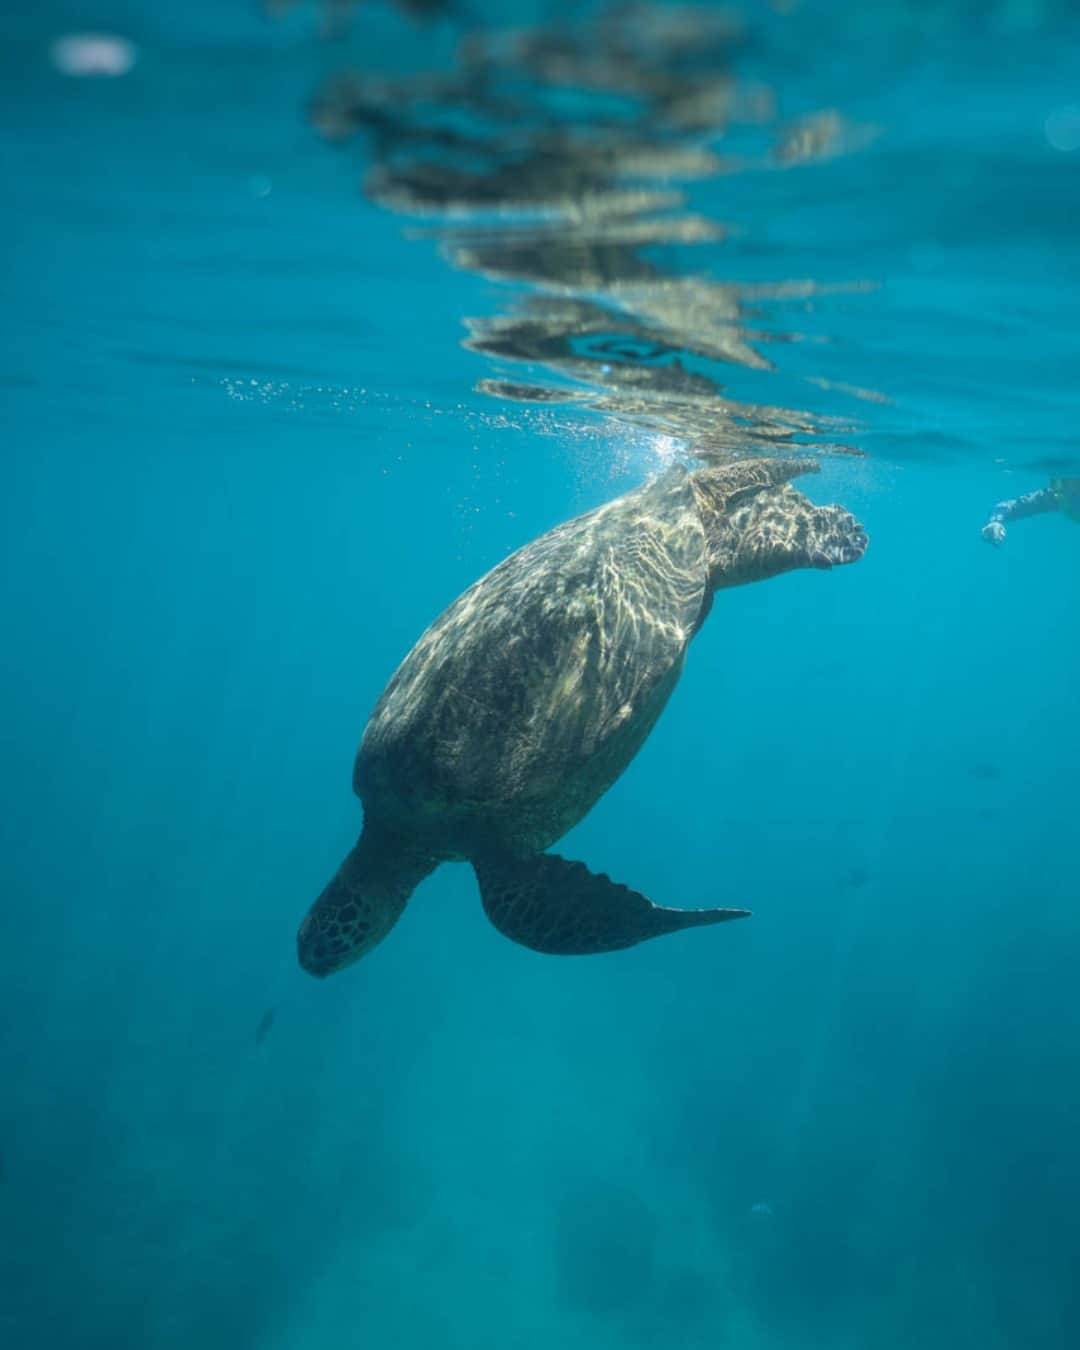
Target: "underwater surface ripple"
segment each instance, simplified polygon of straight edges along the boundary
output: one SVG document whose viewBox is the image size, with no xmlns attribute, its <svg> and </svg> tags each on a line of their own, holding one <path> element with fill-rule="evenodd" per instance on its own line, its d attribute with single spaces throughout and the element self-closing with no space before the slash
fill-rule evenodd
<svg viewBox="0 0 1080 1350">
<path fill-rule="evenodd" d="M 1076 881 L 1079 535 L 1063 509 L 1013 525 L 997 550 L 978 537 L 994 504 L 1078 474 L 1080 35 L 1069 3 L 747 3 L 741 11 L 649 5 L 328 4 L 47 0 L 2 19 L 0 168 L 8 186 L 0 321 L 3 799 L 0 815 L 0 1345 L 17 1350 L 465 1348 L 1065 1350 L 1080 1342 L 1080 1107 Z M 748 452 L 820 459 L 809 495 L 855 511 L 873 538 L 865 559 L 828 577 L 805 572 L 720 594 L 667 713 L 626 774 L 559 848 L 666 904 L 748 906 L 752 920 L 575 962 L 509 944 L 485 919 L 470 869 L 444 866 L 420 888 L 390 940 L 355 969 L 316 983 L 296 967 L 296 922 L 358 833 L 349 767 L 365 719 L 395 666 L 435 614 L 511 551 L 690 453 L 710 464 Z M 124 43 L 55 45 L 89 31 Z"/>
</svg>

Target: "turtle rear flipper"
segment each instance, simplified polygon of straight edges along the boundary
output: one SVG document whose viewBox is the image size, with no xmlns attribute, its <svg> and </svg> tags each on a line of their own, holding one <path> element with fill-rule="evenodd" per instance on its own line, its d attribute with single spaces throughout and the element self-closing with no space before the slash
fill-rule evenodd
<svg viewBox="0 0 1080 1350">
<path fill-rule="evenodd" d="M 584 955 L 621 949 L 663 934 L 747 916 L 749 911 L 742 909 L 681 910 L 656 906 L 643 895 L 602 875 L 592 874 L 583 864 L 550 854 L 519 857 L 498 852 L 473 859 L 486 914 L 497 929 L 510 939 L 545 954 Z"/>
</svg>

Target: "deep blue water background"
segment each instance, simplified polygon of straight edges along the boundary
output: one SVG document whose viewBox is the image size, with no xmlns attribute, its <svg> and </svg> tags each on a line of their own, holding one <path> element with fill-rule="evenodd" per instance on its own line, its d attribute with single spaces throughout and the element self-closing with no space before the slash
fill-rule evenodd
<svg viewBox="0 0 1080 1350">
<path fill-rule="evenodd" d="M 1045 118 L 1080 98 L 1080 41 L 1067 7 L 809 4 L 789 19 L 750 7 L 762 36 L 745 57 L 792 114 L 827 105 L 886 129 L 864 152 L 780 174 L 746 174 L 694 187 L 694 205 L 741 228 L 694 259 L 741 280 L 872 278 L 880 290 L 825 299 L 798 323 L 831 341 L 785 348 L 778 373 L 731 375 L 739 395 L 862 417 L 865 459 L 829 460 L 810 494 L 857 510 L 873 537 L 866 560 L 834 574 L 800 573 L 721 596 L 646 750 L 561 849 L 667 903 L 749 903 L 752 921 L 580 962 L 540 958 L 488 927 L 467 868 L 440 868 L 377 954 L 324 984 L 296 968 L 294 928 L 358 832 L 349 765 L 365 717 L 397 661 L 442 605 L 514 547 L 656 471 L 664 445 L 580 415 L 532 412 L 472 393 L 486 361 L 460 348 L 462 316 L 497 312 L 505 288 L 457 271 L 356 191 L 364 153 L 323 146 L 302 117 L 315 83 L 346 54 L 315 39 L 309 15 L 272 25 L 247 5 L 50 1 L 3 19 L 0 82 L 3 227 L 0 727 L 0 1344 L 46 1350 L 631 1347 L 1072 1347 L 1080 1342 L 1080 1023 L 1076 856 L 1078 532 L 1061 518 L 1018 524 L 1000 552 L 977 537 L 989 506 L 1077 457 L 1080 156 L 1048 145 Z M 138 41 L 142 60 L 126 79 L 64 80 L 47 62 L 49 39 L 88 26 Z M 450 48 L 447 26 L 419 32 L 374 4 L 358 16 L 352 56 L 406 69 Z M 799 380 L 806 373 L 886 392 L 891 404 L 854 406 Z"/>
</svg>

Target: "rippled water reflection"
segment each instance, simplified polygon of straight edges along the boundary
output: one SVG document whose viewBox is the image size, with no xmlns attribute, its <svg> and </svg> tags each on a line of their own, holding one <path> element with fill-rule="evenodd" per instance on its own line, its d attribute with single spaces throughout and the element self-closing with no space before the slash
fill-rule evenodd
<svg viewBox="0 0 1080 1350">
<path fill-rule="evenodd" d="M 337 76 L 321 90 L 310 110 L 316 128 L 334 142 L 364 131 L 373 156 L 364 191 L 387 209 L 441 220 L 415 233 L 436 238 L 449 264 L 516 287 L 497 314 L 465 318 L 467 348 L 492 358 L 494 367 L 476 386 L 492 396 L 532 403 L 573 403 L 666 435 L 700 458 L 801 446 L 819 453 L 856 453 L 854 421 L 743 396 L 737 368 L 767 373 L 783 362 L 784 346 L 806 340 L 791 324 L 800 309 L 835 294 L 870 291 L 873 280 L 731 282 L 712 274 L 711 263 L 723 264 L 722 244 L 740 225 L 690 209 L 689 184 L 749 172 L 768 172 L 857 151 L 876 134 L 831 108 L 784 122 L 770 86 L 741 76 L 738 63 L 752 32 L 734 11 L 675 8 L 645 3 L 613 7 L 590 19 L 504 31 L 472 30 L 461 39 L 453 69 L 433 74 Z M 819 373 L 804 378 L 846 396 L 882 403 L 885 395 L 848 386 Z M 757 129 L 760 148 L 753 153 L 727 151 L 731 131 L 739 126 Z M 701 262 L 694 252 L 704 244 L 715 251 Z"/>
</svg>

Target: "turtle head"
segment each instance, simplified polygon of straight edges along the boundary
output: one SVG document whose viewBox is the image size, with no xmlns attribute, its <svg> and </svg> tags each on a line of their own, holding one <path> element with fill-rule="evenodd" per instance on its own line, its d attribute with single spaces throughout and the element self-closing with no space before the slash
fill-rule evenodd
<svg viewBox="0 0 1080 1350">
<path fill-rule="evenodd" d="M 788 480 L 802 473 L 820 471 L 814 461 L 749 459 L 696 471 L 691 478 L 705 535 L 710 586 L 713 590 L 763 580 L 797 568 L 827 569 L 861 559 L 869 540 L 859 521 L 837 505 L 818 506 L 792 487 Z"/>
<path fill-rule="evenodd" d="M 298 958 L 302 967 L 314 976 L 325 977 L 360 959 L 383 939 L 398 920 L 415 885 L 434 867 L 434 860 L 393 846 L 389 841 L 371 838 L 366 831 L 303 919 L 297 935 Z"/>
</svg>

